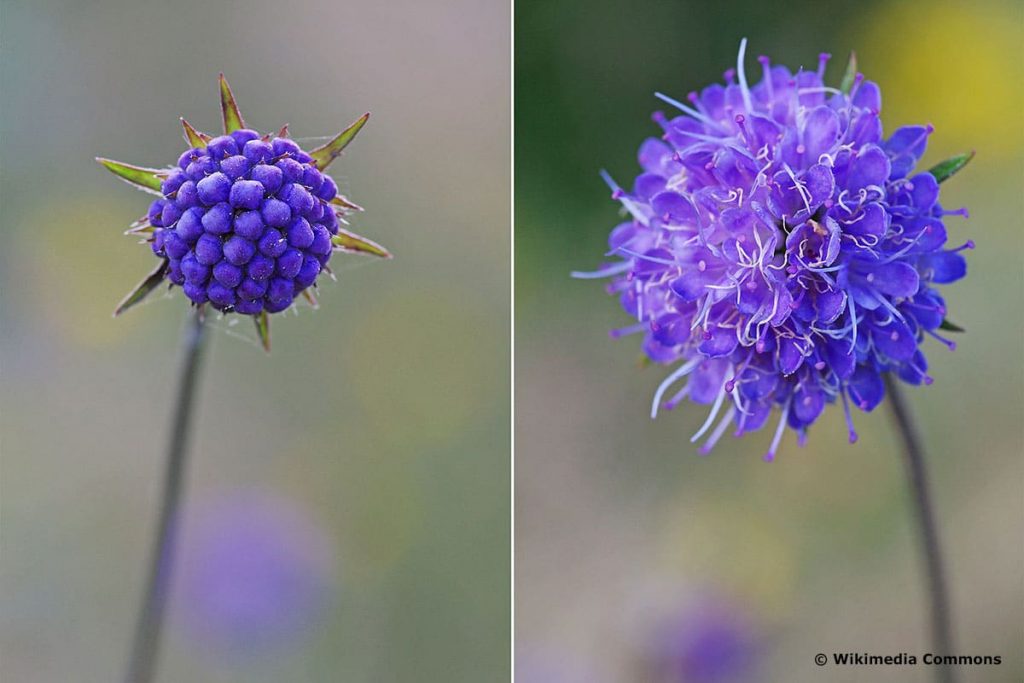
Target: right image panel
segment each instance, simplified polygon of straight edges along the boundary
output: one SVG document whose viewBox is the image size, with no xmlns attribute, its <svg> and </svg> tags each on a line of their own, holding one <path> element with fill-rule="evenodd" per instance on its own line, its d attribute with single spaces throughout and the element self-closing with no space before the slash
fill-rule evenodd
<svg viewBox="0 0 1024 683">
<path fill-rule="evenodd" d="M 1016 3 L 865 2 L 822 9 L 821 3 L 619 3 L 608 0 L 517 0 L 515 9 L 515 679 L 521 683 L 1024 680 L 1024 519 L 1024 400 L 1023 134 L 1024 20 Z"/>
</svg>

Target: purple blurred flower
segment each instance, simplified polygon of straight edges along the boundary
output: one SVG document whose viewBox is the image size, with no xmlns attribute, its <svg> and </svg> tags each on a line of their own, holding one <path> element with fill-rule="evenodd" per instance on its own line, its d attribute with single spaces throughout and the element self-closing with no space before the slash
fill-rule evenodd
<svg viewBox="0 0 1024 683">
<path fill-rule="evenodd" d="M 740 610 L 724 603 L 708 601 L 688 610 L 680 617 L 664 624 L 655 642 L 652 654 L 656 680 L 668 683 L 722 683 L 749 680 L 758 659 L 758 646 L 755 632 L 746 615 Z"/>
<path fill-rule="evenodd" d="M 653 118 L 665 131 L 661 139 L 647 139 L 638 152 L 642 170 L 629 193 L 604 176 L 630 219 L 611 231 L 609 254 L 623 259 L 592 273 L 575 273 L 579 277 L 613 277 L 609 290 L 638 322 L 612 334 L 644 333 L 643 350 L 655 362 L 679 365 L 654 394 L 652 418 L 660 407 L 671 409 L 686 398 L 713 408 L 691 442 L 711 433 L 701 451 L 709 451 L 733 421 L 738 435 L 762 428 L 776 404 L 782 412 L 765 459 L 773 459 L 787 424 L 802 440 L 827 404 L 842 401 L 852 443 L 856 438 L 848 403 L 870 412 L 883 398 L 882 372 L 892 371 L 909 384 L 931 383 L 920 342 L 929 335 L 951 348 L 955 345 L 935 332 L 944 323 L 945 303 L 935 287 L 961 279 L 967 270 L 961 251 L 973 243 L 947 250 L 944 217 L 966 211 L 945 211 L 938 202 L 939 182 L 932 173 L 913 173 L 933 127 L 905 126 L 883 139 L 879 86 L 856 75 L 847 91 L 826 86 L 822 80 L 828 55 L 821 55 L 817 70 L 792 72 L 761 57 L 763 80 L 749 88 L 743 66 L 746 40 L 741 43 L 737 69 L 726 72 L 727 85 L 713 85 L 689 96 L 689 105 L 657 95 L 684 113 L 671 119 L 658 111 Z M 674 384 L 689 375 L 686 386 L 664 399 Z"/>
<path fill-rule="evenodd" d="M 247 654 L 293 644 L 311 632 L 325 617 L 335 589 L 333 570 L 334 556 L 332 539 L 297 507 L 286 499 L 259 492 L 236 492 L 201 508 L 193 527 L 186 532 L 181 602 L 187 634 L 197 643 L 220 652 Z"/>
</svg>

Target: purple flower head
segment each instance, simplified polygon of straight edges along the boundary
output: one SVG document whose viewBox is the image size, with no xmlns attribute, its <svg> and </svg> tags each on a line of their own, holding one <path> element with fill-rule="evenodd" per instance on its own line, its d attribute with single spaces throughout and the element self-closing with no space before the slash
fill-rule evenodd
<svg viewBox="0 0 1024 683">
<path fill-rule="evenodd" d="M 744 68 L 745 40 L 741 43 L 737 68 L 726 73 L 726 85 L 715 84 L 688 96 L 688 104 L 657 95 L 682 113 L 671 118 L 658 111 L 653 118 L 665 134 L 645 141 L 638 152 L 642 172 L 627 191 L 604 175 L 628 219 L 611 232 L 608 255 L 619 259 L 592 273 L 575 273 L 576 277 L 612 278 L 608 289 L 637 322 L 612 334 L 643 333 L 643 351 L 652 361 L 676 367 L 655 392 L 651 417 L 686 400 L 711 406 L 709 417 L 690 441 L 709 435 L 701 451 L 708 452 L 733 423 L 738 436 L 765 426 L 774 405 L 781 410 L 765 460 L 773 459 L 786 426 L 797 432 L 801 441 L 827 404 L 842 403 L 852 443 L 857 439 L 848 405 L 870 412 L 883 398 L 882 372 L 893 372 L 909 384 L 932 383 L 921 344 L 927 336 L 955 348 L 937 329 L 958 329 L 945 320 L 945 302 L 936 287 L 963 278 L 967 267 L 961 252 L 974 246 L 947 247 L 946 216 L 966 216 L 966 210 L 946 211 L 939 203 L 939 184 L 971 158 L 957 157 L 926 172 L 914 171 L 932 132 L 932 126 L 904 126 L 885 138 L 880 120 L 881 96 L 878 86 L 857 73 L 854 60 L 840 89 L 826 86 L 823 77 L 829 55 L 821 55 L 817 70 L 793 72 L 761 56 L 762 80 L 750 87 Z"/>
<path fill-rule="evenodd" d="M 185 538 L 181 607 L 183 611 L 185 634 L 216 654 L 246 655 L 295 644 L 320 624 L 332 600 L 335 586 L 333 543 L 329 536 L 288 500 L 260 492 L 245 491 L 232 493 L 202 507 Z"/>
<path fill-rule="evenodd" d="M 689 608 L 681 615 L 662 624 L 653 644 L 651 658 L 656 680 L 668 683 L 724 683 L 749 680 L 760 656 L 760 648 L 754 627 L 746 614 L 735 606 L 711 600 Z"/>
<path fill-rule="evenodd" d="M 383 247 L 341 227 L 349 213 L 362 209 L 338 193 L 336 183 L 323 173 L 359 132 L 369 117 L 367 113 L 327 143 L 307 153 L 288 137 L 287 125 L 276 134 L 263 134 L 247 129 L 223 75 L 219 81 L 225 134 L 215 138 L 199 132 L 182 119 L 186 140 L 190 147 L 178 160 L 176 167 L 161 169 L 142 168 L 104 159 L 97 160 L 124 180 L 156 196 L 145 217 L 136 222 L 127 233 L 142 235 L 159 261 L 157 267 L 120 305 L 114 315 L 137 303 L 165 281 L 180 286 L 193 305 L 209 305 L 221 311 L 255 316 L 264 346 L 269 346 L 267 314 L 287 309 L 301 293 L 315 305 L 312 292 L 321 273 L 331 273 L 328 264 L 334 252 L 362 253 L 391 258 Z M 257 257 L 257 251 L 266 256 L 255 264 L 253 278 L 262 280 L 275 274 L 279 286 L 257 290 L 238 274 Z M 295 226 L 291 248 L 281 232 Z"/>
</svg>

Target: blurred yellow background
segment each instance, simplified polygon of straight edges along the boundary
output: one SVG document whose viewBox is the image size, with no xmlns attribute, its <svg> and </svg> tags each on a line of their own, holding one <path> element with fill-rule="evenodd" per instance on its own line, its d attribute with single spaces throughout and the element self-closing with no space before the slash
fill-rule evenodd
<svg viewBox="0 0 1024 683">
<path fill-rule="evenodd" d="M 897 439 L 884 408 L 854 417 L 862 439 L 849 446 L 840 409 L 828 410 L 801 450 L 790 433 L 774 464 L 760 461 L 771 435 L 761 432 L 723 441 L 704 459 L 688 441 L 707 414 L 689 403 L 650 422 L 650 398 L 666 373 L 656 365 L 639 370 L 637 338 L 610 339 L 605 331 L 628 319 L 598 282 L 569 280 L 569 270 L 590 270 L 600 262 L 618 210 L 596 172 L 603 167 L 626 186 L 638 171 L 635 153 L 644 138 L 659 132 L 648 116 L 659 107 L 654 90 L 678 97 L 716 81 L 735 61 L 739 40 L 749 37 L 748 70 L 759 53 L 793 68 L 816 65 L 819 51 L 833 53 L 827 76 L 837 84 L 851 49 L 856 49 L 861 71 L 881 85 L 885 130 L 912 123 L 935 124 L 923 168 L 961 151 L 978 150 L 973 164 L 942 187 L 945 207 L 969 206 L 971 219 L 947 221 L 953 245 L 974 238 L 967 278 L 944 289 L 951 317 L 967 328 L 953 354 L 937 343 L 925 344 L 935 384 L 908 391 L 922 425 L 949 569 L 957 634 L 963 654 L 1001 654 L 1001 667 L 963 670 L 964 681 L 1024 681 L 1024 518 L 1022 506 L 1024 475 L 1024 268 L 1024 164 L 1024 21 L 1020 2 L 711 3 L 685 2 L 632 3 L 522 0 L 516 3 L 516 661 L 521 683 L 642 681 L 707 682 L 928 681 L 929 667 L 821 669 L 812 662 L 816 652 L 925 653 L 928 625 L 924 577 Z"/>
<path fill-rule="evenodd" d="M 94 163 L 97 154 L 143 165 L 173 164 L 184 148 L 178 116 L 215 133 L 220 121 L 216 78 L 227 74 L 248 124 L 267 132 L 288 121 L 296 139 L 335 134 L 368 109 L 371 122 L 331 171 L 343 191 L 368 210 L 353 217 L 353 229 L 391 248 L 393 262 L 343 255 L 331 261 L 339 280 L 320 282 L 320 309 L 274 318 L 272 355 L 260 351 L 248 321 L 217 320 L 200 395 L 185 502 L 186 520 L 159 680 L 203 683 L 409 680 L 470 681 L 507 679 L 509 667 L 509 96 L 509 11 L 505 4 L 450 0 L 427 3 L 236 2 L 6 1 L 2 10 L 2 220 L 0 341 L 3 389 L 0 399 L 3 608 L 0 612 L 0 679 L 22 683 L 110 682 L 122 674 L 149 551 L 180 355 L 178 338 L 187 308 L 179 290 L 112 320 L 113 306 L 153 267 L 148 248 L 121 234 L 149 203 Z M 242 500 L 243 520 L 219 503 Z"/>
</svg>

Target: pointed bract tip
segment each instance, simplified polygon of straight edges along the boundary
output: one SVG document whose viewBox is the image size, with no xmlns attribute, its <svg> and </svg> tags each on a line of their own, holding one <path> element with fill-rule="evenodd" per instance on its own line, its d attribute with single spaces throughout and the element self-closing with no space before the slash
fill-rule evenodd
<svg viewBox="0 0 1024 683">
<path fill-rule="evenodd" d="M 334 161 L 351 142 L 366 123 L 370 115 L 368 111 L 360 117 L 330 141 L 322 146 L 310 152 L 313 162 L 319 170 L 323 171 Z"/>
<path fill-rule="evenodd" d="M 265 310 L 253 316 L 253 319 L 262 347 L 266 353 L 270 353 L 271 348 L 269 315 Z"/>
<path fill-rule="evenodd" d="M 219 84 L 224 133 L 227 134 L 246 127 L 244 120 L 241 115 L 231 89 L 222 72 L 219 76 Z"/>
</svg>

